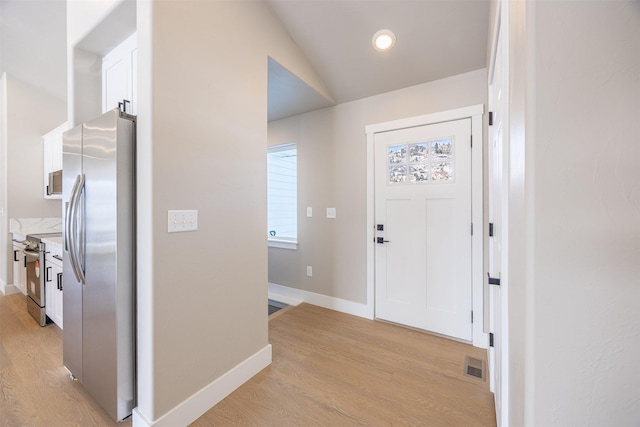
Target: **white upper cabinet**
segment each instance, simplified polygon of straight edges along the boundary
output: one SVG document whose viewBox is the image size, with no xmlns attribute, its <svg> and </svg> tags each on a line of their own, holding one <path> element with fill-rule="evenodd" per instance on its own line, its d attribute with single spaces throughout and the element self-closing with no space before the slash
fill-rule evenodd
<svg viewBox="0 0 640 427">
<path fill-rule="evenodd" d="M 49 188 L 49 173 L 62 170 L 62 135 L 64 131 L 68 130 L 68 123 L 65 122 L 43 136 L 43 183 L 44 197 L 48 199 L 61 199 L 61 194 L 50 194 Z"/>
<path fill-rule="evenodd" d="M 137 40 L 136 33 L 134 33 L 118 46 L 103 57 L 102 66 L 102 111 L 105 112 L 117 107 L 124 100 L 130 101 L 126 106 L 126 112 L 133 115 L 137 114 Z"/>
</svg>

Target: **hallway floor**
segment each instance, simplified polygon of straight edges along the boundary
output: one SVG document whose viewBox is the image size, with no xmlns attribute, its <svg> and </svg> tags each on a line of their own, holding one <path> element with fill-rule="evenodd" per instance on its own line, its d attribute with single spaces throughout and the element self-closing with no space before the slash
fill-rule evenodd
<svg viewBox="0 0 640 427">
<path fill-rule="evenodd" d="M 273 347 L 273 363 L 193 423 L 191 427 L 222 426 L 345 426 L 360 425 L 383 426 L 399 425 L 418 426 L 495 426 L 493 394 L 489 392 L 488 382 L 464 375 L 463 366 L 466 355 L 479 359 L 486 359 L 486 351 L 466 344 L 378 321 L 373 321 L 306 304 L 290 308 L 269 321 L 269 340 Z"/>
<path fill-rule="evenodd" d="M 389 324 L 364 319 L 306 304 L 279 311 L 269 319 L 270 342 L 273 346 L 273 363 L 193 423 L 192 427 L 217 426 L 330 426 L 375 425 L 448 426 L 456 425 L 495 426 L 493 396 L 489 391 L 487 382 L 462 374 L 465 355 L 484 360 L 486 352 L 469 345 Z M 131 426 L 131 419 L 119 423 L 113 422 L 79 384 L 72 381 L 62 365 L 62 331 L 55 325 L 41 327 L 27 314 L 25 297 L 20 294 L 5 296 L 0 295 L 0 426 L 44 426 L 49 427 L 84 426 Z"/>
</svg>

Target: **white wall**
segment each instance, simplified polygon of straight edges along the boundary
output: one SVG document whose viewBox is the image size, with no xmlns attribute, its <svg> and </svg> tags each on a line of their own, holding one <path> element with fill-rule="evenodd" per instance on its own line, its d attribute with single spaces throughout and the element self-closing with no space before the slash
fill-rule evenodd
<svg viewBox="0 0 640 427">
<path fill-rule="evenodd" d="M 0 156 L 0 261 L 0 288 L 4 291 L 7 285 L 13 283 L 13 279 L 9 279 L 8 272 L 11 268 L 10 263 L 3 261 L 8 259 L 9 250 L 8 235 L 8 225 L 9 219 L 7 215 L 7 165 L 6 146 L 7 142 L 6 121 L 7 100 L 6 99 L 6 83 L 7 77 L 5 72 L 0 75 L 0 152 L 3 156 Z"/>
<path fill-rule="evenodd" d="M 535 422 L 539 425 L 639 425 L 640 416 L 640 317 L 640 143 L 640 4 L 636 1 L 584 1 L 580 2 L 538 2 L 531 21 L 535 28 L 535 89 L 535 224 L 535 337 Z"/>
<path fill-rule="evenodd" d="M 269 248 L 269 282 L 363 304 L 367 303 L 366 260 L 367 170 L 365 126 L 372 124 L 462 107 L 486 103 L 486 69 L 475 71 L 359 100 L 269 123 L 269 146 L 296 141 L 298 145 L 298 207 L 298 250 Z M 337 219 L 326 219 L 326 207 L 337 207 Z M 306 265 L 313 266 L 313 277 L 306 277 Z M 312 218 L 306 218 L 306 209 L 310 205 L 314 213 Z"/>
<path fill-rule="evenodd" d="M 0 146 L 5 148 L 0 153 L 6 166 L 6 187 L 0 187 L 3 194 L 0 200 L 5 200 L 3 222 L 4 238 L 1 245 L 5 255 L 0 254 L 5 272 L 0 279 L 8 284 L 12 283 L 11 250 L 11 237 L 8 231 L 8 218 L 61 217 L 61 200 L 43 199 L 43 135 L 66 121 L 66 102 L 55 97 L 10 75 L 5 74 L 4 108 L 0 111 L 3 117 L 4 144 Z"/>
<path fill-rule="evenodd" d="M 639 158 L 640 110 L 640 4 L 636 1 L 580 1 L 572 2 L 509 2 L 510 81 L 509 230 L 510 425 L 556 425 L 633 426 L 640 421 L 640 371 L 635 367 L 640 357 L 640 180 Z"/>
<path fill-rule="evenodd" d="M 135 420 L 164 423 L 196 399 L 214 404 L 213 396 L 221 383 L 257 354 L 270 354 L 267 336 L 266 159 L 267 133 L 267 68 L 269 56 L 312 84 L 318 78 L 264 2 L 217 1 L 213 2 L 145 2 L 138 5 L 138 47 L 139 83 L 138 148 L 139 208 L 138 259 L 139 403 Z M 198 232 L 167 234 L 167 213 L 168 209 L 198 209 L 199 228 Z"/>
</svg>

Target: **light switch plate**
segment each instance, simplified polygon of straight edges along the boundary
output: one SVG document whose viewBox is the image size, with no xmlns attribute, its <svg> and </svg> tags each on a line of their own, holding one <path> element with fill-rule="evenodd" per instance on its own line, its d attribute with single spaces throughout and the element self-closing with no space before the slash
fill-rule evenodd
<svg viewBox="0 0 640 427">
<path fill-rule="evenodd" d="M 194 231 L 198 229 L 198 210 L 168 210 L 168 233 L 179 232 Z"/>
<path fill-rule="evenodd" d="M 327 218 L 336 218 L 336 208 L 327 208 Z"/>
<path fill-rule="evenodd" d="M 311 217 L 313 216 L 312 207 L 307 207 L 306 214 L 307 217 Z"/>
</svg>

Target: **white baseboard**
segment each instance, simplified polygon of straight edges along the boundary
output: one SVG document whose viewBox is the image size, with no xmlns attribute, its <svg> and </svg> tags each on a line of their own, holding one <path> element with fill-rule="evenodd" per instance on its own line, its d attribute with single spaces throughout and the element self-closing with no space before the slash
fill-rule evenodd
<svg viewBox="0 0 640 427">
<path fill-rule="evenodd" d="M 0 292 L 5 295 L 9 295 L 17 293 L 21 292 L 20 291 L 14 284 L 9 284 L 7 285 L 5 281 L 0 281 Z"/>
<path fill-rule="evenodd" d="M 355 302 L 306 291 L 277 284 L 268 283 L 268 295 L 270 299 L 296 306 L 303 302 L 345 313 L 369 319 L 373 319 L 373 308 L 365 304 Z"/>
<path fill-rule="evenodd" d="M 187 426 L 198 418 L 271 363 L 272 359 L 272 347 L 270 344 L 265 347 L 190 397 L 155 421 L 148 421 L 145 416 L 139 412 L 138 408 L 134 408 L 132 418 L 132 427 L 172 427 Z"/>
</svg>

